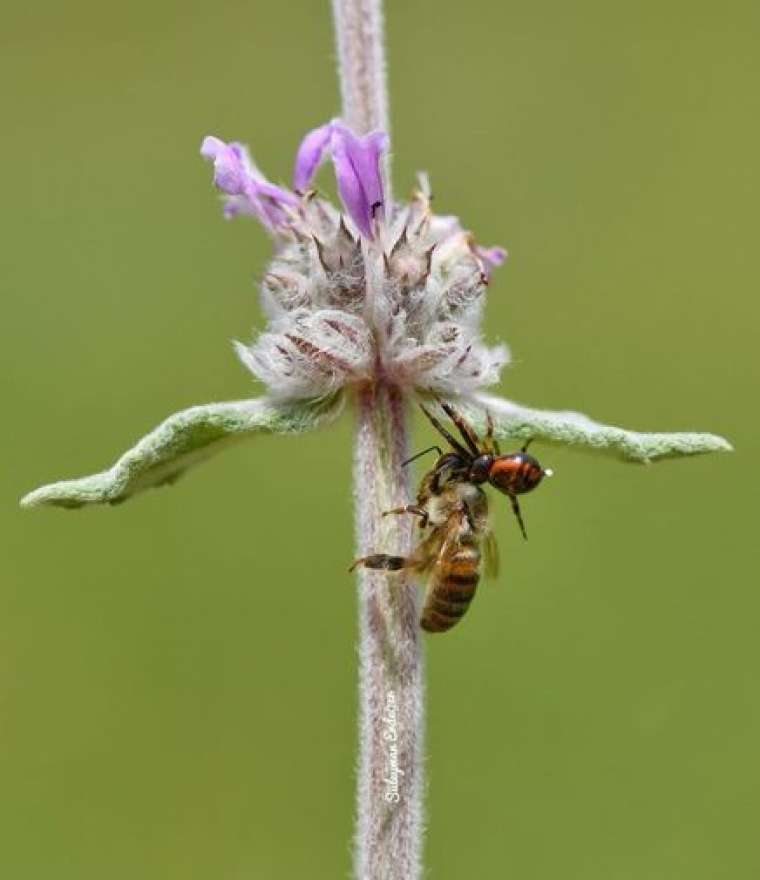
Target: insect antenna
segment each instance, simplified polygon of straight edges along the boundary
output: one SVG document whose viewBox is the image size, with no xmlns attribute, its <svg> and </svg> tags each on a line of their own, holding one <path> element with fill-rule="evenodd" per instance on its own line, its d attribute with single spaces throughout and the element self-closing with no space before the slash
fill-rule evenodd
<svg viewBox="0 0 760 880">
<path fill-rule="evenodd" d="M 441 449 L 437 445 L 433 445 L 402 462 L 401 467 L 404 467 L 409 464 L 431 451 L 436 450 L 439 456 L 439 457 L 443 454 Z"/>
<path fill-rule="evenodd" d="M 472 459 L 472 454 L 459 443 L 421 403 L 420 408 L 435 428 L 448 442 L 459 455 L 467 461 Z"/>
<path fill-rule="evenodd" d="M 528 538 L 526 528 L 522 516 L 517 497 L 513 495 L 509 495 L 513 511 L 518 521 L 522 533 L 525 540 Z"/>
</svg>

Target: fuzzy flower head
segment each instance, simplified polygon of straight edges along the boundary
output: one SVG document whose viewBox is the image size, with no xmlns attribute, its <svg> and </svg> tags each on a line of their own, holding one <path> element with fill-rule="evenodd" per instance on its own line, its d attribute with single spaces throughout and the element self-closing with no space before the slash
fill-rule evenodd
<svg viewBox="0 0 760 880">
<path fill-rule="evenodd" d="M 455 217 L 432 214 L 429 186 L 423 174 L 408 204 L 387 202 L 382 169 L 389 138 L 379 130 L 360 137 L 336 120 L 307 133 L 296 154 L 292 191 L 272 184 L 259 172 L 242 145 L 207 136 L 202 143 L 201 154 L 214 163 L 214 183 L 224 195 L 225 216 L 254 215 L 272 235 L 276 252 L 261 284 L 262 304 L 270 324 L 250 346 L 236 345 L 241 360 L 275 397 L 290 399 L 322 397 L 348 385 L 384 380 L 403 387 L 445 394 L 469 393 L 498 380 L 500 368 L 509 360 L 506 347 L 487 348 L 480 339 L 479 323 L 490 272 L 507 258 L 503 248 L 480 248 Z M 321 196 L 311 185 L 318 169 L 328 156 L 332 161 L 343 212 Z"/>
</svg>

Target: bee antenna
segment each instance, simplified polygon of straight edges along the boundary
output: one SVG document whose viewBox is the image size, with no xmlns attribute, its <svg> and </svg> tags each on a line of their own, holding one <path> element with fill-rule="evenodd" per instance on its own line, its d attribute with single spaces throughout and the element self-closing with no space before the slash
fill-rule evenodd
<svg viewBox="0 0 760 880">
<path fill-rule="evenodd" d="M 416 454 L 402 463 L 400 467 L 404 467 L 426 454 L 434 450 L 438 453 L 439 457 L 442 456 L 442 451 L 437 445 L 433 445 L 422 451 Z"/>
</svg>

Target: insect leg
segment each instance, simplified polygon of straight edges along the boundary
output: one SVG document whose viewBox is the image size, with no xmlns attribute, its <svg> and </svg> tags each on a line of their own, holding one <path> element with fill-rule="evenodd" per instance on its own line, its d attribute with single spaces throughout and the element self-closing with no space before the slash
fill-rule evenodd
<svg viewBox="0 0 760 880">
<path fill-rule="evenodd" d="M 527 531 L 522 516 L 517 497 L 511 494 L 509 496 L 513 511 L 517 519 L 524 538 L 527 541 Z"/>
<path fill-rule="evenodd" d="M 469 461 L 472 457 L 471 452 L 464 448 L 441 424 L 421 403 L 420 407 L 435 429 L 445 438 L 455 451 L 465 459 L 465 461 Z"/>
<path fill-rule="evenodd" d="M 355 560 L 349 569 L 349 573 L 353 572 L 355 568 L 361 565 L 372 570 L 395 571 L 415 566 L 416 560 L 408 557 L 396 556 L 384 554 L 374 554 Z"/>
<path fill-rule="evenodd" d="M 439 400 L 438 402 L 444 411 L 455 424 L 469 449 L 475 457 L 480 456 L 479 439 L 472 426 L 462 417 L 462 415 L 449 404 Z"/>
<path fill-rule="evenodd" d="M 396 508 L 383 512 L 383 517 L 393 514 L 413 514 L 421 517 L 421 521 L 420 525 L 424 528 L 427 524 L 429 515 L 424 509 L 416 505 L 406 505 L 408 506 Z"/>
<path fill-rule="evenodd" d="M 494 425 L 492 415 L 490 410 L 486 409 L 486 422 L 487 430 L 485 438 L 485 447 L 487 452 L 494 452 L 498 455 L 501 455 L 498 441 L 494 439 Z"/>
</svg>

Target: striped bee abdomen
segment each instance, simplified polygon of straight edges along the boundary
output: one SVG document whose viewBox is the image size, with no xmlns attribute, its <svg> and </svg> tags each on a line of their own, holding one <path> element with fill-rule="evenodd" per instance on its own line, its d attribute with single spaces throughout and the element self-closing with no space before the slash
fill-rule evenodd
<svg viewBox="0 0 760 880">
<path fill-rule="evenodd" d="M 432 572 L 427 588 L 420 620 L 421 627 L 428 632 L 444 632 L 454 626 L 466 612 L 474 596 L 479 578 L 480 550 L 472 540 L 466 543 L 461 541 L 452 548 L 451 552 L 438 561 Z"/>
</svg>

